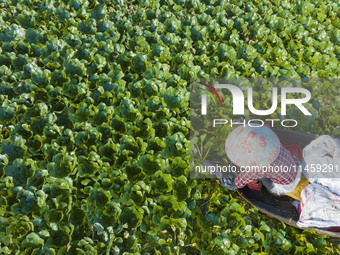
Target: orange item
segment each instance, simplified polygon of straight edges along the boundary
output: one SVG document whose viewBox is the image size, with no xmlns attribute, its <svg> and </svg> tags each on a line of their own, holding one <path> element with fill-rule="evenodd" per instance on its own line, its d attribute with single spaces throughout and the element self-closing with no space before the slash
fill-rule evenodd
<svg viewBox="0 0 340 255">
<path fill-rule="evenodd" d="M 288 196 L 289 196 L 295 199 L 296 200 L 301 201 L 301 193 L 304 188 L 311 183 L 301 174 L 301 178 L 298 184 L 295 189 L 292 192 L 284 194 Z"/>
</svg>

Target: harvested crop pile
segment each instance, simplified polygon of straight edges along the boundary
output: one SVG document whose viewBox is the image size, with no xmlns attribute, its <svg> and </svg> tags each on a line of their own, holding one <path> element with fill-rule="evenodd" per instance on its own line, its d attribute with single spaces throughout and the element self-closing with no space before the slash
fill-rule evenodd
<svg viewBox="0 0 340 255">
<path fill-rule="evenodd" d="M 189 177 L 189 150 L 190 128 L 189 115 L 190 78 L 203 77 L 340 77 L 340 21 L 338 1 L 310 1 L 182 0 L 108 1 L 0 0 L 0 210 L 0 254 L 239 254 L 247 252 L 255 254 L 318 253 L 339 253 L 339 247 L 327 239 L 307 230 L 303 232 L 261 215 L 256 209 L 244 204 L 236 194 L 220 188 L 217 181 L 197 180 Z M 315 88 L 321 101 L 316 110 L 323 119 L 315 124 L 317 133 L 340 132 L 339 103 L 340 87 Z M 202 199 L 210 200 L 203 205 Z"/>
</svg>

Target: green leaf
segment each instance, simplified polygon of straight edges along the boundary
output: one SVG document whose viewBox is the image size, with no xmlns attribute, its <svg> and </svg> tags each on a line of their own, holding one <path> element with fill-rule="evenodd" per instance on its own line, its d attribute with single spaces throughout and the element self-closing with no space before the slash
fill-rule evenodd
<svg viewBox="0 0 340 255">
<path fill-rule="evenodd" d="M 28 234 L 22 243 L 22 246 L 25 247 L 36 247 L 43 246 L 44 244 L 44 240 L 37 235 L 37 234 L 33 232 L 29 234 Z"/>
<path fill-rule="evenodd" d="M 125 207 L 122 211 L 120 218 L 120 220 L 122 224 L 127 224 L 129 228 L 136 228 L 140 226 L 142 221 L 143 214 L 143 210 L 141 208 L 137 208 L 132 206 L 128 207 Z"/>
<path fill-rule="evenodd" d="M 269 226 L 263 221 L 261 221 L 261 225 L 260 230 L 267 231 L 265 232 L 270 232 L 271 230 Z"/>
</svg>

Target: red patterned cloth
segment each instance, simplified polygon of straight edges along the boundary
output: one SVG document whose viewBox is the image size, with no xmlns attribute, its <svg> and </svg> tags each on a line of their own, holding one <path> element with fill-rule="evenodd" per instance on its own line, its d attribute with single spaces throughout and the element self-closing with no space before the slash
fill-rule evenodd
<svg viewBox="0 0 340 255">
<path fill-rule="evenodd" d="M 242 171 L 235 180 L 235 183 L 238 188 L 241 188 L 250 183 L 250 188 L 255 187 L 253 188 L 259 190 L 262 186 L 256 184 L 259 179 L 266 177 L 270 179 L 275 183 L 284 185 L 292 183 L 295 179 L 298 171 L 298 166 L 300 165 L 300 161 L 284 147 L 281 145 L 280 149 L 280 153 L 274 162 L 270 164 L 270 167 L 264 168 L 253 169 L 249 169 L 249 171 Z"/>
<path fill-rule="evenodd" d="M 257 190 L 258 191 L 262 189 L 262 182 L 258 180 L 247 184 L 248 187 L 253 190 Z"/>
</svg>

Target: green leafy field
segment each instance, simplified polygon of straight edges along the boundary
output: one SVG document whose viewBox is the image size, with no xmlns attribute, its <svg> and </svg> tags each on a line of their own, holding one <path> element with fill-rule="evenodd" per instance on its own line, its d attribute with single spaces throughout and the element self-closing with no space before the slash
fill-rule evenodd
<svg viewBox="0 0 340 255">
<path fill-rule="evenodd" d="M 340 254 L 339 242 L 308 231 L 301 231 L 264 216 L 241 200 L 239 196 L 220 187 L 218 181 L 195 179 L 189 177 L 190 102 L 190 78 L 274 77 L 305 78 L 319 77 L 340 77 L 340 8 L 337 0 L 324 1 L 194 0 L 97 1 L 79 0 L 66 1 L 42 0 L 0 0 L 0 211 L 0 254 L 264 254 Z M 316 89 L 318 97 L 313 106 L 320 119 L 312 123 L 316 135 L 325 133 L 340 136 L 340 87 L 325 86 Z"/>
</svg>

